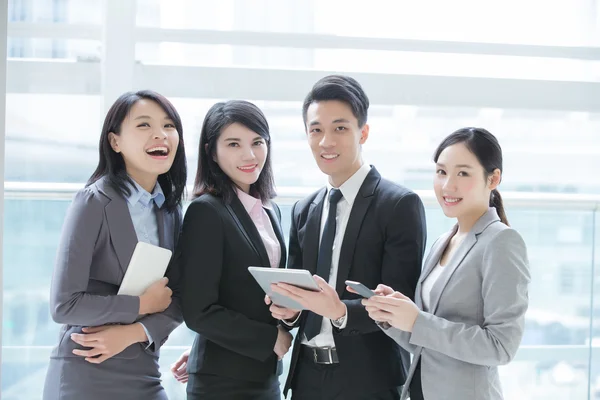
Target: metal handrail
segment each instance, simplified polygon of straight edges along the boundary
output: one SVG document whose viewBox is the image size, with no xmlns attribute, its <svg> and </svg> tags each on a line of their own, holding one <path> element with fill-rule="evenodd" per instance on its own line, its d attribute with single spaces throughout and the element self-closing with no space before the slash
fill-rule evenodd
<svg viewBox="0 0 600 400">
<path fill-rule="evenodd" d="M 554 210 L 559 209 L 593 211 L 600 210 L 600 195 L 592 194 L 577 194 L 534 192 L 508 192 L 501 192 L 506 206 L 513 208 L 520 208 L 544 210 Z M 78 190 L 83 187 L 84 183 L 35 182 L 4 182 L 5 199 L 47 200 L 70 200 Z M 291 204 L 315 191 L 319 187 L 281 186 L 277 188 L 278 194 L 277 201 L 282 204 Z M 416 190 L 426 207 L 438 206 L 433 190 Z M 192 191 L 192 187 L 188 185 L 187 189 L 188 197 Z"/>
</svg>

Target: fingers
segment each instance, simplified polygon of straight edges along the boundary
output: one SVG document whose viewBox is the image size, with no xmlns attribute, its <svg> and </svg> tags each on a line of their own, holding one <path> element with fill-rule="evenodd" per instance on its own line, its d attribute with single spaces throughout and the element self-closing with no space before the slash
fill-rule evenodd
<svg viewBox="0 0 600 400">
<path fill-rule="evenodd" d="M 326 294 L 330 297 L 338 297 L 337 292 L 331 285 L 321 277 L 317 275 L 313 275 L 314 278 L 317 282 L 322 292 Z"/>
<path fill-rule="evenodd" d="M 112 357 L 111 356 L 111 355 L 106 354 L 102 355 L 103 356 L 92 358 L 86 358 L 85 360 L 93 364 L 99 364 Z"/>
<path fill-rule="evenodd" d="M 279 319 L 288 319 L 292 317 L 293 316 L 293 312 L 289 312 L 292 310 L 272 304 L 269 309 L 269 310 L 274 318 Z"/>
<path fill-rule="evenodd" d="M 171 365 L 170 369 L 174 375 L 175 374 L 176 374 L 180 368 L 184 363 L 184 361 L 180 359 Z"/>
<path fill-rule="evenodd" d="M 82 328 L 82 331 L 87 334 L 95 333 L 103 331 L 110 328 L 108 327 L 110 326 L 98 326 L 94 327 L 86 327 Z"/>
<path fill-rule="evenodd" d="M 379 284 L 375 290 L 376 293 L 380 295 L 384 295 L 385 296 L 393 293 L 394 291 L 394 289 L 388 286 L 383 284 Z"/>
<path fill-rule="evenodd" d="M 278 283 L 276 284 L 272 284 L 271 286 L 273 290 L 274 291 L 280 294 L 282 294 L 288 296 L 292 295 L 301 296 L 307 292 L 306 290 L 299 288 L 295 286 L 284 283 Z"/>
<path fill-rule="evenodd" d="M 84 357 L 88 358 L 93 357 L 95 357 L 102 354 L 103 350 L 96 348 L 94 348 L 90 350 L 86 350 L 74 349 L 72 352 L 73 354 Z"/>
<path fill-rule="evenodd" d="M 165 287 L 168 284 L 169 280 L 167 277 L 164 277 L 160 279 L 159 282 L 161 282 Z"/>
<path fill-rule="evenodd" d="M 378 322 L 388 322 L 393 318 L 393 314 L 392 314 L 377 307 L 369 306 L 365 307 L 365 308 L 368 313 L 370 318 Z"/>
<path fill-rule="evenodd" d="M 394 298 L 401 299 L 411 301 L 413 301 L 408 297 L 399 292 L 396 291 L 389 295 L 387 295 Z"/>
<path fill-rule="evenodd" d="M 357 292 L 352 288 L 350 286 L 346 286 L 346 290 L 349 292 L 356 294 L 358 294 L 358 292 Z"/>
<path fill-rule="evenodd" d="M 270 305 L 272 302 L 269 296 L 267 295 L 266 294 L 264 300 L 265 304 Z"/>
<path fill-rule="evenodd" d="M 296 319 L 300 311 L 278 306 L 274 304 L 269 307 L 269 309 L 274 319 L 284 320 L 288 321 Z"/>
<path fill-rule="evenodd" d="M 171 366 L 171 370 L 174 377 L 178 382 L 182 383 L 186 383 L 188 379 L 187 366 L 187 362 L 181 359 L 175 363 Z"/>
<path fill-rule="evenodd" d="M 85 347 L 90 347 L 94 346 L 95 342 L 98 342 L 98 337 L 95 333 L 85 334 L 78 334 L 74 333 L 72 334 L 71 335 L 71 339 L 75 342 Z"/>
<path fill-rule="evenodd" d="M 321 277 L 320 276 L 315 274 L 315 275 L 312 276 L 321 289 L 322 290 L 324 290 L 329 286 L 327 282 Z"/>
<path fill-rule="evenodd" d="M 370 307 L 377 308 L 377 309 L 393 313 L 394 312 L 401 312 L 401 311 L 406 303 L 406 300 L 389 297 L 379 297 L 387 301 L 378 301 L 371 303 L 366 306 Z"/>
<path fill-rule="evenodd" d="M 381 296 L 374 296 L 369 299 L 370 300 L 368 301 L 373 303 L 370 305 L 375 305 L 379 307 L 380 305 L 385 304 L 397 304 L 402 303 L 407 301 L 412 302 L 410 299 L 403 295 L 399 293 L 402 297 L 396 297 L 395 295 Z M 399 292 L 394 292 L 397 293 Z"/>
<path fill-rule="evenodd" d="M 174 377 L 178 382 L 183 383 L 187 383 L 189 375 L 188 374 L 185 370 L 175 373 L 173 373 Z"/>
<path fill-rule="evenodd" d="M 384 311 L 376 309 L 369 311 L 369 317 L 374 320 L 378 322 L 390 322 L 392 318 L 392 315 Z"/>
<path fill-rule="evenodd" d="M 294 286 L 281 283 L 275 285 L 271 285 L 273 291 L 280 294 L 299 302 L 303 305 L 302 301 L 304 298 L 302 294 L 307 291 L 294 287 Z"/>
</svg>

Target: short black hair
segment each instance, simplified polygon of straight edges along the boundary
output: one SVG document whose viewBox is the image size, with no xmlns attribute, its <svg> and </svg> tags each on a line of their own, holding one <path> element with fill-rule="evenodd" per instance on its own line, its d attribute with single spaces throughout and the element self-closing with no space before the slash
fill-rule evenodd
<svg viewBox="0 0 600 400">
<path fill-rule="evenodd" d="M 363 127 L 367 121 L 369 104 L 369 100 L 361 85 L 352 77 L 341 75 L 330 75 L 318 80 L 306 97 L 303 104 L 303 121 L 306 126 L 307 111 L 310 105 L 315 102 L 335 100 L 345 103 L 352 109 L 352 113 L 357 119 L 359 127 Z"/>
<path fill-rule="evenodd" d="M 110 108 L 105 118 L 99 141 L 99 164 L 87 183 L 87 187 L 103 177 L 107 177 L 109 183 L 119 192 L 126 197 L 132 193 L 129 185 L 133 186 L 133 182 L 126 171 L 125 164 L 122 154 L 115 152 L 110 144 L 109 133 L 120 134 L 123 122 L 136 102 L 143 99 L 153 101 L 159 105 L 173 122 L 179 136 L 179 142 L 172 166 L 169 171 L 158 176 L 158 181 L 165 196 L 164 206 L 167 211 L 171 212 L 181 205 L 182 199 L 184 194 L 187 176 L 187 169 L 182 124 L 180 116 L 170 101 L 160 94 L 150 90 L 132 91 L 120 96 Z"/>
<path fill-rule="evenodd" d="M 242 100 L 232 100 L 225 102 L 220 102 L 213 105 L 206 114 L 201 131 L 198 152 L 198 165 L 194 188 L 194 198 L 206 193 L 221 197 L 226 203 L 230 203 L 235 195 L 236 185 L 231 179 L 220 167 L 214 159 L 218 139 L 224 129 L 234 123 L 239 123 L 259 135 L 265 140 L 267 148 L 267 158 L 257 181 L 250 186 L 250 194 L 264 201 L 275 197 L 274 181 L 271 162 L 271 140 L 268 122 L 262 111 L 255 104 Z"/>
</svg>

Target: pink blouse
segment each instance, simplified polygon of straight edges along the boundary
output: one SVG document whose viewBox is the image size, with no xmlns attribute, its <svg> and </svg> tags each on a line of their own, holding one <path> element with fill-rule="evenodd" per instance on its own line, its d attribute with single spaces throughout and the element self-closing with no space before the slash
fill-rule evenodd
<svg viewBox="0 0 600 400">
<path fill-rule="evenodd" d="M 281 257 L 281 247 L 273 228 L 270 218 L 264 208 L 272 209 L 269 206 L 263 205 L 260 200 L 238 189 L 237 192 L 238 197 L 242 204 L 254 223 L 260 235 L 268 255 L 271 268 L 278 268 Z"/>
</svg>

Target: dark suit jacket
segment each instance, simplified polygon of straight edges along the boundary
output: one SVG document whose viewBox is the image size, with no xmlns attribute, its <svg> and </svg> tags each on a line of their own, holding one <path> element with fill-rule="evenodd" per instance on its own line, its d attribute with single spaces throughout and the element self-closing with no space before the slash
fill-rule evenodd
<svg viewBox="0 0 600 400">
<path fill-rule="evenodd" d="M 399 386 L 404 383 L 410 359 L 408 353 L 381 331 L 361 304 L 361 297 L 345 290 L 345 279 L 360 282 L 373 289 L 381 282 L 413 298 L 421 268 L 426 239 L 425 213 L 421 200 L 415 193 L 399 185 L 382 178 L 373 166 L 364 181 L 354 202 L 344 236 L 340 256 L 336 287 L 338 294 L 347 307 L 348 313 L 347 326 L 342 330 L 334 329 L 334 337 L 341 368 L 347 378 L 346 386 L 357 395 Z M 320 231 L 320 224 L 326 189 L 322 189 L 297 203 L 293 207 L 290 234 L 288 268 L 301 268 L 316 273 Z M 303 312 L 298 322 L 299 330 L 295 341 L 289 375 L 284 390 L 286 394 L 292 385 L 307 313 Z"/>
<path fill-rule="evenodd" d="M 119 387 L 120 392 L 124 397 L 149 396 L 146 392 L 131 392 L 141 382 L 147 382 L 148 391 L 154 393 L 158 375 L 158 359 L 160 346 L 166 341 L 169 335 L 182 321 L 181 311 L 176 298 L 164 312 L 139 317 L 139 296 L 116 295 L 126 271 L 138 240 L 125 198 L 112 187 L 104 177 L 96 182 L 78 192 L 69 208 L 63 226 L 50 292 L 50 311 L 54 321 L 62 324 L 59 343 L 53 350 L 44 392 L 44 399 L 72 398 L 66 393 L 81 393 L 76 398 L 104 399 L 106 394 L 90 392 L 89 388 L 101 381 L 110 381 Z M 91 364 L 80 365 L 83 358 L 72 353 L 73 349 L 83 349 L 70 338 L 71 333 L 81 333 L 82 327 L 112 324 L 130 324 L 137 321 L 142 322 L 155 343 L 149 347 L 142 343 L 133 344 L 120 353 L 98 366 Z M 160 247 L 174 249 L 181 225 L 181 210 L 170 213 L 163 208 L 156 212 Z M 114 376 L 126 364 L 132 375 L 138 375 L 139 382 L 115 381 Z M 77 375 L 65 373 L 72 369 L 78 369 L 81 373 Z"/>
<path fill-rule="evenodd" d="M 249 266 L 270 266 L 268 255 L 255 225 L 237 197 L 227 206 L 221 198 L 206 194 L 194 200 L 186 211 L 177 254 L 177 262 L 181 275 L 176 295 L 181 297 L 184 320 L 189 328 L 198 333 L 195 339 L 188 363 L 188 372 L 193 373 L 204 373 L 250 381 L 263 382 L 277 374 L 278 363 L 274 348 L 278 333 L 277 329 L 278 321 L 272 317 L 264 300 L 265 293 L 247 270 Z M 280 210 L 273 202 L 274 211 L 266 209 L 281 247 L 281 267 L 285 267 L 286 251 L 280 221 Z"/>
</svg>

